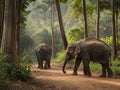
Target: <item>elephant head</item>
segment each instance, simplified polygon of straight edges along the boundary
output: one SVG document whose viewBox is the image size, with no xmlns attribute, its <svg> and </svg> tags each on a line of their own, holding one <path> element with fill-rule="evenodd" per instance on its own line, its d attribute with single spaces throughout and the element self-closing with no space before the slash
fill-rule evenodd
<svg viewBox="0 0 120 90">
<path fill-rule="evenodd" d="M 67 63 L 68 62 L 74 58 L 77 58 L 80 52 L 80 48 L 79 45 L 75 44 L 71 44 L 73 45 L 70 45 L 67 47 L 65 60 L 63 66 L 62 71 L 63 69 L 63 73 L 66 73 L 65 68 L 65 67 Z"/>
</svg>

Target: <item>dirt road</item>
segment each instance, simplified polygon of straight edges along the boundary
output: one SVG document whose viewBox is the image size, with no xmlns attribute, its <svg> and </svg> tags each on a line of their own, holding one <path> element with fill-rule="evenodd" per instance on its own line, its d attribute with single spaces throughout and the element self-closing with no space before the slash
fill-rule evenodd
<svg viewBox="0 0 120 90">
<path fill-rule="evenodd" d="M 93 76 L 91 77 L 87 77 L 83 75 L 82 71 L 79 71 L 77 76 L 70 75 L 72 74 L 72 69 L 67 70 L 67 74 L 63 74 L 61 70 L 61 66 L 54 63 L 53 62 L 52 67 L 50 70 L 42 70 L 38 69 L 36 65 L 34 65 L 32 69 L 33 75 L 34 77 L 35 75 L 35 80 L 31 83 L 29 83 L 33 85 L 33 86 L 31 90 L 120 90 L 120 78 L 99 78 L 99 75 L 95 73 L 92 73 Z"/>
<path fill-rule="evenodd" d="M 99 73 L 92 73 L 92 77 L 90 77 L 84 76 L 81 70 L 80 69 L 77 76 L 70 75 L 72 74 L 72 69 L 67 69 L 67 74 L 63 74 L 61 68 L 62 67 L 61 64 L 56 63 L 52 63 L 52 68 L 48 70 L 42 70 L 37 68 L 37 65 L 33 65 L 31 69 L 32 71 L 32 73 L 34 77 L 35 78 L 26 82 L 17 81 L 13 82 L 11 82 L 12 85 L 10 90 L 120 90 L 120 77 L 106 78 L 101 78 L 99 77 Z"/>
</svg>

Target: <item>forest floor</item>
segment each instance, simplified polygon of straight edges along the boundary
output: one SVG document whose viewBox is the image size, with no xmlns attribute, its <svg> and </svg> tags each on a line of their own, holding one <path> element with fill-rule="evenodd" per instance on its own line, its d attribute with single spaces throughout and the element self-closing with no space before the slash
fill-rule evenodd
<svg viewBox="0 0 120 90">
<path fill-rule="evenodd" d="M 62 64 L 58 63 L 52 63 L 52 68 L 47 70 L 42 70 L 37 68 L 37 65 L 33 65 L 31 69 L 32 71 L 32 73 L 34 77 L 35 78 L 31 80 L 26 82 L 16 81 L 18 82 L 12 82 L 12 86 L 13 86 L 12 90 L 120 90 L 120 77 L 106 78 L 100 78 L 99 75 L 101 73 L 92 73 L 92 77 L 90 77 L 84 76 L 82 71 L 80 70 L 79 69 L 78 74 L 77 76 L 73 76 L 72 73 L 72 69 L 68 69 L 68 68 L 66 69 L 67 73 L 68 74 L 63 74 L 61 68 Z"/>
</svg>

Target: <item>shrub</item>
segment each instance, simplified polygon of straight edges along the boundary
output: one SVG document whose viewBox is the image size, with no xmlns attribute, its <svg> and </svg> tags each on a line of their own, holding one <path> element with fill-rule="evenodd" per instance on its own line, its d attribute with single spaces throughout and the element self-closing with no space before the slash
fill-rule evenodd
<svg viewBox="0 0 120 90">
<path fill-rule="evenodd" d="M 90 65 L 91 71 L 96 72 L 101 72 L 102 68 L 100 64 L 95 62 L 90 62 Z"/>
<path fill-rule="evenodd" d="M 83 29 L 82 27 L 74 27 L 70 28 L 67 32 L 68 43 L 69 42 L 71 44 L 83 38 L 84 38 Z"/>
<path fill-rule="evenodd" d="M 14 68 L 11 73 L 10 75 L 10 79 L 17 80 L 26 81 L 30 79 L 31 79 L 31 73 L 30 69 L 28 69 L 25 67 L 19 66 L 19 67 L 15 65 L 13 65 L 13 69 Z"/>
<path fill-rule="evenodd" d="M 28 71 L 33 63 L 33 57 L 29 56 L 30 55 L 26 55 L 22 57 L 19 57 L 19 64 L 23 67 L 25 67 Z"/>
<path fill-rule="evenodd" d="M 111 47 L 112 49 L 112 36 L 103 38 L 100 39 L 107 43 L 107 45 Z"/>
<path fill-rule="evenodd" d="M 8 61 L 10 57 L 10 55 L 3 54 L 1 50 L 0 51 L 0 90 L 7 90 L 9 85 L 9 80 L 17 80 L 26 81 L 30 79 L 32 78 L 30 77 L 32 77 L 30 68 L 32 64 L 32 60 L 30 56 L 27 55 L 19 58 L 19 64 L 21 65 L 17 65 L 14 63 L 8 63 Z"/>
<path fill-rule="evenodd" d="M 114 74 L 116 75 L 120 75 L 120 61 L 118 60 L 116 60 L 112 62 L 112 69 Z"/>
<path fill-rule="evenodd" d="M 53 60 L 56 62 L 63 62 L 65 58 L 66 52 L 64 51 L 60 51 L 62 52 L 57 53 L 57 58 Z"/>
</svg>

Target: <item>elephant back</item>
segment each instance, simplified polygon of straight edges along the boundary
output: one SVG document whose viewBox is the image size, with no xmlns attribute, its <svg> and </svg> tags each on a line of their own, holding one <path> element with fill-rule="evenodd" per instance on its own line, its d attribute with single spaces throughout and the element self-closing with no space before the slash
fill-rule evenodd
<svg viewBox="0 0 120 90">
<path fill-rule="evenodd" d="M 36 48 L 36 52 L 43 58 L 45 57 L 46 59 L 46 56 L 50 56 L 49 55 L 52 51 L 50 50 L 52 50 L 49 46 L 49 45 L 45 43 L 43 43 L 39 44 Z"/>
</svg>

